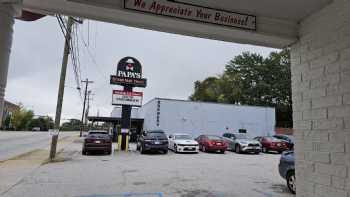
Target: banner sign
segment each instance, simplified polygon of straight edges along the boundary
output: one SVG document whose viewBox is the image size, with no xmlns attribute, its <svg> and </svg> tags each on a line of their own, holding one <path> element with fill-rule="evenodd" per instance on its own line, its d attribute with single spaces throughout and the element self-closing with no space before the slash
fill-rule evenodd
<svg viewBox="0 0 350 197">
<path fill-rule="evenodd" d="M 138 106 L 142 106 L 143 94 L 143 92 L 131 92 L 120 90 L 113 90 L 112 101 L 112 105 L 123 105 Z"/>
<path fill-rule="evenodd" d="M 139 11 L 152 14 L 171 17 L 179 18 L 188 20 L 214 24 L 219 25 L 239 28 L 256 31 L 256 16 L 253 15 L 237 13 L 228 11 L 210 8 L 183 2 L 178 2 L 174 0 L 124 0 L 124 9 Z"/>
</svg>

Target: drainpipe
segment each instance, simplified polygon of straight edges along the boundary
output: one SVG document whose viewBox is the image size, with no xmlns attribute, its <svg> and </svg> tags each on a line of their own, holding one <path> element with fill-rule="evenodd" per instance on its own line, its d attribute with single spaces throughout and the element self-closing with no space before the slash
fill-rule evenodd
<svg viewBox="0 0 350 197">
<path fill-rule="evenodd" d="M 8 71 L 10 54 L 11 50 L 12 43 L 13 27 L 14 23 L 15 9 L 12 4 L 6 3 L 0 3 L 0 57 L 0 127 L 2 127 L 3 114 L 4 106 L 4 102 L 5 90 L 7 82 Z"/>
</svg>

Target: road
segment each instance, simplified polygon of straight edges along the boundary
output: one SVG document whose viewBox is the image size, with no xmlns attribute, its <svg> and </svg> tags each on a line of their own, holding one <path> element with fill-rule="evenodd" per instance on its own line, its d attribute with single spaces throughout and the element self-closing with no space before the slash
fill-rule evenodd
<svg viewBox="0 0 350 197">
<path fill-rule="evenodd" d="M 41 149 L 49 147 L 51 141 L 51 137 L 48 132 L 10 132 L 0 131 L 0 162 L 14 157 L 37 149 Z M 59 135 L 61 139 L 68 136 L 76 135 L 78 133 L 68 132 L 63 132 Z"/>
</svg>

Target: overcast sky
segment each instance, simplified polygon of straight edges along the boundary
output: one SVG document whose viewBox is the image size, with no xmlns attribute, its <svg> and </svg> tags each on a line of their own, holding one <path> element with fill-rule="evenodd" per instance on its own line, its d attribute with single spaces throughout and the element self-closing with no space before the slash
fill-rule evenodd
<svg viewBox="0 0 350 197">
<path fill-rule="evenodd" d="M 148 79 L 148 86 L 144 89 L 136 89 L 144 92 L 144 103 L 155 97 L 159 97 L 179 99 L 187 99 L 193 91 L 193 83 L 197 80 L 202 80 L 209 76 L 220 74 L 224 69 L 225 64 L 236 55 L 246 51 L 256 52 L 266 56 L 274 49 L 216 41 L 158 32 L 93 21 L 86 22 L 78 27 L 80 47 L 81 78 L 95 81 L 89 88 L 94 94 L 90 115 L 96 115 L 98 110 L 101 116 L 109 116 L 112 109 L 111 100 L 112 89 L 121 89 L 121 87 L 109 85 L 109 76 L 116 72 L 117 61 L 126 56 L 132 56 L 138 59 L 143 66 L 143 77 Z M 33 109 L 36 115 L 55 115 L 59 79 L 64 42 L 62 33 L 55 17 L 46 17 L 36 22 L 28 22 L 16 21 L 14 29 L 14 37 L 5 99 L 16 103 L 21 102 L 26 108 Z M 82 101 L 76 88 L 76 84 L 71 63 L 68 65 L 62 118 L 81 118 Z M 88 46 L 88 51 L 82 42 L 83 38 Z"/>
</svg>

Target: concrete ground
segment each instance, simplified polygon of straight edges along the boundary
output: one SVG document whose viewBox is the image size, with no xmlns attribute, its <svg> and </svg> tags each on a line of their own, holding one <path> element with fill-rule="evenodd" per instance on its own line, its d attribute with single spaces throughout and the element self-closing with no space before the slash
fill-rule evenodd
<svg viewBox="0 0 350 197">
<path fill-rule="evenodd" d="M 0 132 L 0 196 L 6 193 L 22 181 L 24 177 L 30 176 L 37 169 L 47 161 L 49 156 L 49 146 L 51 138 L 47 132 L 34 133 L 32 132 Z M 78 139 L 78 136 L 76 132 L 60 133 L 58 146 L 56 151 L 62 151 L 68 145 L 72 144 L 73 140 Z"/>
<path fill-rule="evenodd" d="M 168 155 L 154 154 L 142 155 L 135 151 L 116 153 L 107 156 L 93 155 L 81 156 L 81 140 L 76 140 L 71 144 L 59 155 L 59 162 L 42 165 L 20 181 L 2 196 L 7 197 L 76 197 L 156 197 L 291 197 L 285 185 L 285 181 L 278 175 L 278 163 L 280 155 L 274 154 L 262 154 L 258 155 L 240 154 L 229 152 L 225 154 L 208 153 L 190 154 L 175 154 L 170 151 Z"/>
</svg>

